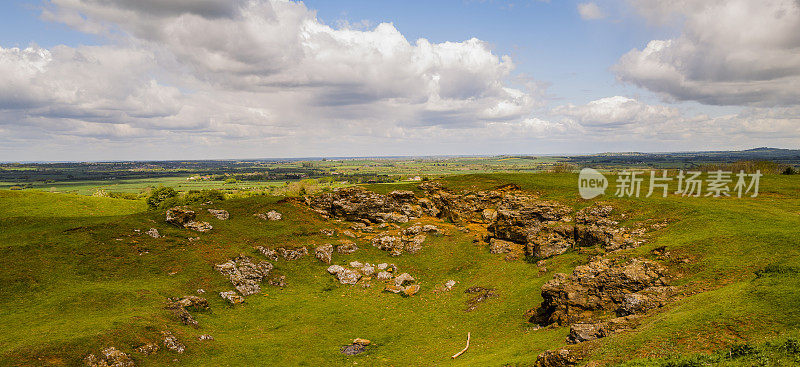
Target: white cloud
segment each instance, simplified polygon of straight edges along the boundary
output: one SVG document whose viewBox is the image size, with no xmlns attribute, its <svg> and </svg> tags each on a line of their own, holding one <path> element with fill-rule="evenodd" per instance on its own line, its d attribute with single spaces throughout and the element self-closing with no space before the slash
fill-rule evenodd
<svg viewBox="0 0 800 367">
<path fill-rule="evenodd" d="M 652 90 L 674 100 L 691 100 L 714 105 L 742 105 L 767 106 L 796 105 L 800 99 L 800 40 L 800 4 L 795 0 L 767 0 L 761 1 L 739 0 L 677 0 L 671 1 L 648 0 L 631 2 L 643 15 L 658 22 L 668 19 L 684 19 L 682 34 L 677 38 L 666 40 L 653 40 L 642 50 L 634 49 L 621 57 L 614 69 L 620 80 Z"/>
<path fill-rule="evenodd" d="M 585 3 L 580 3 L 577 5 L 577 9 L 582 19 L 587 20 L 595 20 L 605 18 L 606 14 L 602 10 L 596 3 L 592 2 Z"/>
</svg>

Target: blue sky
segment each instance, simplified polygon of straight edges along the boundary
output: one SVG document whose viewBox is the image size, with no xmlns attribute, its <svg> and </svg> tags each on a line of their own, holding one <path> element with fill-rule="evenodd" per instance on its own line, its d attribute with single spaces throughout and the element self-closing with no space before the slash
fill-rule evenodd
<svg viewBox="0 0 800 367">
<path fill-rule="evenodd" d="M 761 146 L 797 147 L 800 67 L 796 58 L 800 26 L 800 6 L 793 0 L 768 0 L 758 5 L 746 0 L 450 1 L 285 1 L 158 0 L 93 2 L 88 0 L 8 1 L 0 3 L 0 81 L 7 88 L 0 98 L 0 160 L 220 158 L 339 155 L 557 153 L 739 149 Z"/>
</svg>

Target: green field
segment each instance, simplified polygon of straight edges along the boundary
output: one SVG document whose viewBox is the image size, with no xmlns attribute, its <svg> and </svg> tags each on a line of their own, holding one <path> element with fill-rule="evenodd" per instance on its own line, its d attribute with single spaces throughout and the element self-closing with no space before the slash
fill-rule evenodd
<svg viewBox="0 0 800 367">
<path fill-rule="evenodd" d="M 589 257 L 572 251 L 548 260 L 548 272 L 540 275 L 535 265 L 522 261 L 508 262 L 473 242 L 474 234 L 458 231 L 453 225 L 428 219 L 448 231 L 448 236 L 430 237 L 421 253 L 394 258 L 362 241 L 358 243 L 361 250 L 351 255 L 334 255 L 334 262 L 390 262 L 417 278 L 423 287 L 418 295 L 407 298 L 381 292 L 381 288 L 340 285 L 313 256 L 293 262 L 277 260 L 275 272 L 286 275 L 287 288 L 264 287 L 263 293 L 248 297 L 245 304 L 230 308 L 215 294 L 232 287 L 212 266 L 241 253 L 260 259 L 253 246 L 310 245 L 337 241 L 318 232 L 324 228 L 346 228 L 346 223 L 327 221 L 308 209 L 269 195 L 227 200 L 209 207 L 229 210 L 231 219 L 219 222 L 202 209 L 199 219 L 213 223 L 214 229 L 196 241 L 186 240 L 198 234 L 164 224 L 163 212 L 146 211 L 143 201 L 90 197 L 71 194 L 1 190 L 0 199 L 0 254 L 4 263 L 0 271 L 0 365 L 79 365 L 82 357 L 112 344 L 132 356 L 138 365 L 280 365 L 477 366 L 532 365 L 540 352 L 565 345 L 566 327 L 535 330 L 523 314 L 541 302 L 540 287 L 557 272 L 569 272 Z M 670 220 L 670 225 L 651 234 L 650 242 L 625 254 L 655 259 L 649 251 L 662 245 L 692 261 L 668 265 L 677 275 L 672 284 L 686 284 L 697 293 L 676 301 L 648 317 L 638 329 L 589 342 L 591 357 L 582 363 L 616 364 L 636 359 L 635 365 L 666 365 L 668 356 L 684 362 L 745 343 L 762 352 L 721 359 L 720 365 L 743 366 L 756 365 L 795 365 L 797 356 L 765 345 L 800 336 L 800 209 L 800 176 L 764 176 L 759 198 L 603 198 L 625 214 L 629 222 Z M 590 204 L 576 197 L 576 174 L 501 173 L 449 176 L 442 181 L 454 189 L 484 189 L 510 182 L 578 209 Z M 201 287 L 213 310 L 194 314 L 200 325 L 199 329 L 183 326 L 164 309 L 166 298 L 194 294 Z M 172 330 L 188 348 L 181 356 L 164 350 L 147 357 L 134 350 L 144 342 L 158 342 L 162 330 Z M 468 286 L 495 287 L 501 296 L 486 301 L 473 312 L 465 312 Z M 373 340 L 366 353 L 347 357 L 338 352 L 355 337 Z M 284 214 L 284 221 L 261 222 L 251 214 L 274 209 Z M 414 183 L 367 185 L 374 190 L 417 189 Z M 434 293 L 433 288 L 451 278 L 459 283 L 452 292 Z M 470 350 L 454 361 L 449 356 L 463 348 L 467 332 L 472 334 Z M 136 190 L 140 182 L 121 182 L 108 191 Z M 156 240 L 139 232 L 154 227 L 165 236 Z M 90 185 L 57 191 L 91 192 Z M 197 341 L 199 334 L 212 334 L 215 341 Z M 163 184 L 187 182 L 164 179 Z"/>
</svg>

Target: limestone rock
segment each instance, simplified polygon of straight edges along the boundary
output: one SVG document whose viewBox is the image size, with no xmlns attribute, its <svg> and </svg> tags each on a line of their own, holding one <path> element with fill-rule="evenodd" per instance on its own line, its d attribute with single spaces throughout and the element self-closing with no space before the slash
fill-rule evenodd
<svg viewBox="0 0 800 367">
<path fill-rule="evenodd" d="M 354 271 L 349 269 L 345 269 L 337 274 L 337 278 L 341 284 L 348 284 L 352 285 L 357 283 L 362 276 L 360 272 Z"/>
<path fill-rule="evenodd" d="M 266 215 L 267 219 L 271 221 L 275 221 L 283 219 L 282 218 L 282 214 L 274 210 L 272 210 L 266 213 Z"/>
<path fill-rule="evenodd" d="M 417 284 L 413 284 L 408 286 L 403 289 L 403 292 L 405 296 L 411 296 L 419 292 L 421 286 Z"/>
<path fill-rule="evenodd" d="M 386 271 L 381 271 L 377 273 L 377 279 L 381 281 L 384 281 L 392 279 L 392 274 Z"/>
<path fill-rule="evenodd" d="M 203 334 L 199 336 L 198 335 L 198 340 L 203 341 L 211 340 L 215 340 L 215 338 L 211 335 L 207 334 Z"/>
<path fill-rule="evenodd" d="M 257 246 L 256 249 L 269 259 L 273 261 L 277 261 L 278 259 L 278 255 L 277 251 L 272 249 L 261 246 Z"/>
<path fill-rule="evenodd" d="M 196 231 L 201 232 L 206 232 L 212 229 L 213 229 L 213 227 L 210 223 L 206 222 L 196 221 L 190 221 L 184 225 L 185 228 Z"/>
<path fill-rule="evenodd" d="M 326 264 L 330 264 L 332 260 L 333 248 L 332 244 L 324 244 L 326 245 L 318 246 L 315 250 L 315 257 Z"/>
</svg>

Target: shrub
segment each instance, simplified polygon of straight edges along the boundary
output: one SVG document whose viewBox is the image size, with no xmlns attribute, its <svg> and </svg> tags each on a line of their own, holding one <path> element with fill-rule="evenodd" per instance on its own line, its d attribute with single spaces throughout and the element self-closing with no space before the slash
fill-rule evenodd
<svg viewBox="0 0 800 367">
<path fill-rule="evenodd" d="M 113 198 L 123 199 L 130 200 L 137 200 L 139 199 L 138 195 L 134 193 L 116 192 L 111 192 L 106 194 L 108 195 L 106 196 Z"/>
<path fill-rule="evenodd" d="M 154 189 L 148 197 L 146 201 L 149 209 L 154 210 L 167 206 L 165 205 L 168 200 L 171 204 L 174 200 L 169 199 L 177 199 L 178 193 L 172 187 L 160 186 L 158 188 Z"/>
<path fill-rule="evenodd" d="M 224 181 L 224 184 L 234 184 L 238 181 L 234 178 L 229 178 Z"/>
</svg>

